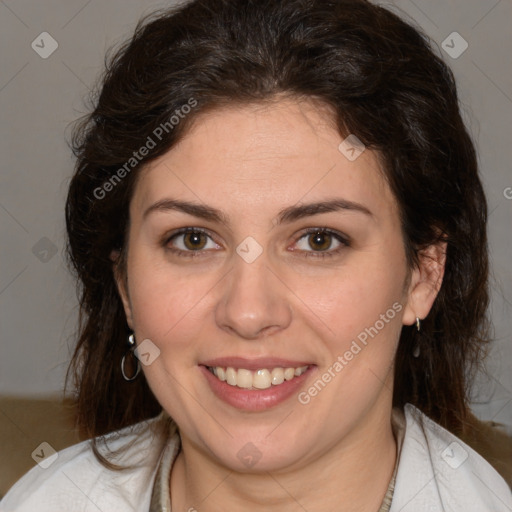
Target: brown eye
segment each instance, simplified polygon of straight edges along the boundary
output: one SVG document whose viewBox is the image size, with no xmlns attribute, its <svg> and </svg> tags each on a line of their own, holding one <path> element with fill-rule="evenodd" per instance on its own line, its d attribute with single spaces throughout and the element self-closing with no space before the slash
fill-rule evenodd
<svg viewBox="0 0 512 512">
<path fill-rule="evenodd" d="M 221 247 L 215 243 L 209 233 L 199 228 L 189 227 L 180 230 L 165 239 L 163 246 L 171 252 L 180 256 L 201 256 L 210 253 L 209 249 L 220 249 Z"/>
<path fill-rule="evenodd" d="M 350 246 L 349 239 L 338 232 L 322 228 L 312 228 L 308 230 L 297 240 L 296 245 L 300 252 L 307 257 L 330 257 L 336 255 L 345 249 Z"/>
<path fill-rule="evenodd" d="M 204 233 L 198 232 L 189 232 L 184 234 L 183 235 L 183 241 L 186 248 L 192 250 L 198 250 L 204 248 L 207 242 L 206 237 Z"/>
<path fill-rule="evenodd" d="M 317 233 L 310 234 L 308 238 L 308 242 L 312 248 L 317 250 L 322 251 L 329 249 L 331 245 L 332 241 L 332 235 L 325 232 L 315 232 Z"/>
</svg>

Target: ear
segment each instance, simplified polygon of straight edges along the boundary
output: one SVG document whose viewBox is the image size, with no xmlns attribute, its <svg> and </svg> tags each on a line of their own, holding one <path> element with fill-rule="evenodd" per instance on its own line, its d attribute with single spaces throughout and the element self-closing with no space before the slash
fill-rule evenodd
<svg viewBox="0 0 512 512">
<path fill-rule="evenodd" d="M 133 331 L 133 319 L 132 308 L 129 296 L 127 283 L 127 279 L 124 274 L 120 269 L 119 263 L 120 259 L 120 250 L 112 250 L 110 254 L 110 258 L 113 262 L 113 269 L 114 279 L 116 283 L 117 289 L 122 301 L 128 325 Z"/>
<path fill-rule="evenodd" d="M 403 325 L 413 325 L 416 321 L 416 316 L 421 320 L 428 316 L 429 313 L 441 287 L 444 275 L 447 243 L 444 241 L 440 241 L 419 252 L 418 257 L 419 260 L 418 265 L 412 272 L 408 292 L 407 301 L 403 316 Z"/>
</svg>

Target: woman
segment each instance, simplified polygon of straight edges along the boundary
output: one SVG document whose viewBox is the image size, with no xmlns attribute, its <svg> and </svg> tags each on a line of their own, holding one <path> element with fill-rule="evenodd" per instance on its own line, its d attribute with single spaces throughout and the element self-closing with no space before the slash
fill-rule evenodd
<svg viewBox="0 0 512 512">
<path fill-rule="evenodd" d="M 454 77 L 417 31 L 386 10 L 362 0 L 199 0 L 156 15 L 139 25 L 133 38 L 112 57 L 94 110 L 77 129 L 74 143 L 78 163 L 69 190 L 66 212 L 70 257 L 81 286 L 81 332 L 71 369 L 76 378 L 80 428 L 92 440 L 64 450 L 48 469 L 35 468 L 16 484 L 2 503 L 2 510 L 213 511 L 236 507 L 245 510 L 425 511 L 429 510 L 504 511 L 512 509 L 512 495 L 504 479 L 461 438 L 469 435 L 467 388 L 485 352 L 487 293 L 486 204 L 478 173 L 474 148 L 459 114 Z"/>
</svg>

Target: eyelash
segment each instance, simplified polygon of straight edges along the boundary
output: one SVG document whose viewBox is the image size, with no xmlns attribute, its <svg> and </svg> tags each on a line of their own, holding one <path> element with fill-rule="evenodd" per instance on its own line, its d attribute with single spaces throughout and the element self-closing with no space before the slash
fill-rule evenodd
<svg viewBox="0 0 512 512">
<path fill-rule="evenodd" d="M 338 254 L 347 247 L 350 247 L 350 243 L 347 237 L 336 231 L 325 228 L 308 228 L 296 239 L 295 243 L 296 243 L 307 235 L 320 233 L 330 235 L 340 242 L 341 246 L 334 250 L 318 251 L 304 251 L 304 257 L 325 258 L 332 257 Z M 176 249 L 168 246 L 171 241 L 181 235 L 189 233 L 201 233 L 211 238 L 212 238 L 208 231 L 201 228 L 188 227 L 179 230 L 169 236 L 164 237 L 163 245 L 167 250 L 180 256 L 192 258 L 197 257 L 202 257 L 203 250 L 191 251 L 184 251 L 180 249 Z"/>
</svg>

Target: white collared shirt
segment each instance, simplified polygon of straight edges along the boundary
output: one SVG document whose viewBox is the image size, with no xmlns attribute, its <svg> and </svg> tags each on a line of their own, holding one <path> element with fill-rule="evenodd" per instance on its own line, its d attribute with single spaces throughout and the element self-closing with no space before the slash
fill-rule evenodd
<svg viewBox="0 0 512 512">
<path fill-rule="evenodd" d="M 91 449 L 89 440 L 82 442 L 59 452 L 56 460 L 46 469 L 40 466 L 34 467 L 14 485 L 0 503 L 0 512 L 149 512 L 158 468 L 163 467 L 163 478 L 168 482 L 168 476 L 180 447 L 179 435 L 174 426 L 170 429 L 165 414 L 111 434 L 107 437 L 111 451 L 127 446 L 113 461 L 121 465 L 132 464 L 132 469 L 121 471 L 109 470 L 97 461 Z M 458 438 L 431 420 L 410 403 L 404 407 L 405 429 L 402 439 L 390 512 L 512 512 L 512 492 L 505 481 L 486 460 Z"/>
</svg>

